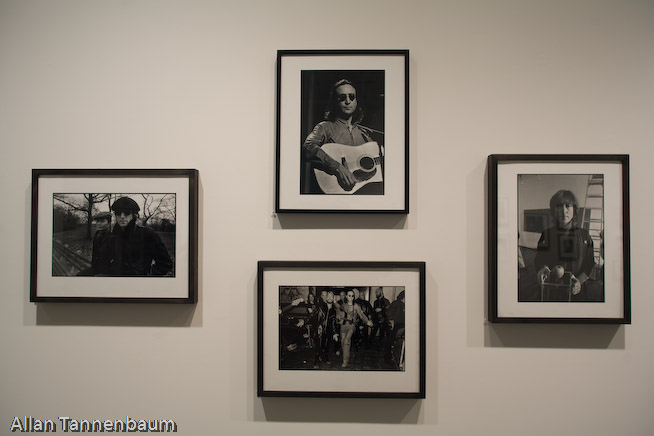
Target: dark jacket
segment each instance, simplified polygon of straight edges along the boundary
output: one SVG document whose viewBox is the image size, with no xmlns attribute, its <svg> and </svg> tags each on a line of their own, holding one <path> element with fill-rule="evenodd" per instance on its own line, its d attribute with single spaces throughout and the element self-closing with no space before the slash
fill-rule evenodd
<svg viewBox="0 0 654 436">
<path fill-rule="evenodd" d="M 534 265 L 537 272 L 545 266 L 549 266 L 550 270 L 553 266 L 559 265 L 563 266 L 564 270 L 577 276 L 582 273 L 590 274 L 594 264 L 593 242 L 587 230 L 578 227 L 574 227 L 569 230 L 562 230 L 555 226 L 547 229 L 542 233 L 538 243 L 536 255 L 534 259 Z"/>
<path fill-rule="evenodd" d="M 373 309 L 371 305 L 367 300 L 360 298 L 356 300 L 355 299 L 355 303 L 359 304 L 359 305 L 361 309 L 364 314 L 368 319 L 372 320 L 373 316 Z"/>
<path fill-rule="evenodd" d="M 94 275 L 108 275 L 112 273 L 113 255 L 113 238 L 110 229 L 100 230 L 96 232 L 93 239 L 92 258 L 91 262 Z"/>
<path fill-rule="evenodd" d="M 327 304 L 323 302 L 316 305 L 316 309 L 309 318 L 309 322 L 317 328 L 318 326 L 322 326 L 323 334 L 327 334 L 331 335 L 335 333 L 340 333 L 340 326 L 337 322 L 337 314 L 338 310 L 333 303 L 330 309 Z"/>
<path fill-rule="evenodd" d="M 151 229 L 136 225 L 134 220 L 123 230 L 119 225 L 115 225 L 112 232 L 114 247 L 113 275 L 122 276 L 147 276 L 151 275 L 160 276 L 166 275 L 173 270 L 173 262 L 166 247 L 157 233 Z"/>
<path fill-rule="evenodd" d="M 405 323 L 405 304 L 400 299 L 396 299 L 393 303 L 391 303 L 388 309 L 387 314 L 389 321 L 394 321 L 394 330 L 396 331 L 404 327 Z"/>
<path fill-rule="evenodd" d="M 378 298 L 374 301 L 373 305 L 374 309 L 381 308 L 379 309 L 383 309 L 379 312 L 374 311 L 373 318 L 373 323 L 377 325 L 378 324 L 383 324 L 386 320 L 386 312 L 390 304 L 389 300 L 383 296 L 382 298 Z"/>
<path fill-rule="evenodd" d="M 92 246 L 91 266 L 82 270 L 77 273 L 78 276 L 101 276 L 112 275 L 113 261 L 114 252 L 113 245 L 113 237 L 110 229 L 98 230 L 94 235 Z"/>
</svg>

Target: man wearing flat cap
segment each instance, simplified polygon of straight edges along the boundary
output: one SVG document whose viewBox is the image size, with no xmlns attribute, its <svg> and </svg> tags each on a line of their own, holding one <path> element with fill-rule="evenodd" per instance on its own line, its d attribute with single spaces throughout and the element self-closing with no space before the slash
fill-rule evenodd
<svg viewBox="0 0 654 436">
<path fill-rule="evenodd" d="M 128 197 L 120 197 L 111 206 L 115 216 L 116 224 L 112 232 L 114 251 L 114 256 L 112 268 L 112 275 L 119 276 L 162 276 L 169 275 L 173 269 L 173 262 L 166 247 L 158 234 L 151 229 L 137 225 L 136 221 L 140 208 L 134 200 Z"/>
</svg>

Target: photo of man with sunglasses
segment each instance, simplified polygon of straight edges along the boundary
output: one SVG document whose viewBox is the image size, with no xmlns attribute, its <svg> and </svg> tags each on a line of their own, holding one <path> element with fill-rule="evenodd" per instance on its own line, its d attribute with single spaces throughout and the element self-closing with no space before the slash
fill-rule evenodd
<svg viewBox="0 0 654 436">
<path fill-rule="evenodd" d="M 116 224 L 112 232 L 114 258 L 112 276 L 163 276 L 170 275 L 173 269 L 173 262 L 164 243 L 159 235 L 152 229 L 138 225 L 136 221 L 140 208 L 134 200 L 128 197 L 120 197 L 112 204 L 111 208 L 115 215 Z"/>
<path fill-rule="evenodd" d="M 341 78 L 331 86 L 323 121 L 319 122 L 308 135 L 302 145 L 303 161 L 311 167 L 321 170 L 315 176 L 320 177 L 323 172 L 332 177 L 327 177 L 324 183 L 319 177 L 316 183 L 312 180 L 303 184 L 309 188 L 302 189 L 302 193 L 319 194 L 364 194 L 383 195 L 382 163 L 382 147 L 373 141 L 372 135 L 384 135 L 381 131 L 366 127 L 361 124 L 364 112 L 356 87 L 353 82 L 346 78 Z M 334 188 L 325 185 L 333 179 Z M 379 98 L 383 99 L 383 90 Z"/>
</svg>

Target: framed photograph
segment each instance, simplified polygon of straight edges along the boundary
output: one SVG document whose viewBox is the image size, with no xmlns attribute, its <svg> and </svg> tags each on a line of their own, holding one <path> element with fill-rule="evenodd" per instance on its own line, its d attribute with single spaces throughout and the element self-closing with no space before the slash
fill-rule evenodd
<svg viewBox="0 0 654 436">
<path fill-rule="evenodd" d="M 630 324 L 629 189 L 629 155 L 489 155 L 488 160 L 488 219 L 489 249 L 488 262 L 489 318 L 490 322 L 599 323 Z"/>
<path fill-rule="evenodd" d="M 33 169 L 32 175 L 31 285 L 30 290 L 30 302 L 143 302 L 192 303 L 197 302 L 198 171 L 190 169 L 159 170 L 155 169 Z"/>
<path fill-rule="evenodd" d="M 408 156 L 409 114 L 408 50 L 279 50 L 277 56 L 277 147 L 275 212 L 397 213 L 407 214 L 409 210 Z"/>
<path fill-rule="evenodd" d="M 369 398 L 425 398 L 425 262 L 315 262 L 259 261 L 258 266 L 258 369 L 257 392 L 260 397 L 340 397 Z"/>
</svg>

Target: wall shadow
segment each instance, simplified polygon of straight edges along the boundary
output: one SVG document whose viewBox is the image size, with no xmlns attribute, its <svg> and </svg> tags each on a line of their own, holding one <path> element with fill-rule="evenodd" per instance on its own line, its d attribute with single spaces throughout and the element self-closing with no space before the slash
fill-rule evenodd
<svg viewBox="0 0 654 436">
<path fill-rule="evenodd" d="M 273 229 L 277 230 L 284 229 L 407 229 L 407 215 L 403 214 L 320 214 L 308 213 L 288 214 L 273 214 Z"/>
<path fill-rule="evenodd" d="M 366 399 L 364 403 L 359 399 L 297 398 L 261 398 L 263 414 L 257 421 L 280 422 L 335 423 L 418 424 L 420 419 L 420 411 L 422 400 L 390 399 Z"/>
<path fill-rule="evenodd" d="M 468 346 L 477 347 L 482 347 L 484 342 L 484 335 L 481 322 L 485 319 L 488 301 L 488 233 L 487 229 L 488 217 L 487 174 L 486 161 L 484 160 L 475 166 L 466 179 L 466 259 L 470 269 L 476 272 L 475 274 L 466 274 L 466 280 L 467 342 Z M 479 197 L 479 192 L 483 192 L 483 202 Z M 483 242 L 483 253 L 478 249 Z M 483 186 L 480 186 L 480 178 L 483 179 Z M 479 220 L 483 216 L 483 225 Z"/>
<path fill-rule="evenodd" d="M 141 326 L 180 327 L 190 327 L 197 309 L 197 305 L 178 304 L 94 303 L 38 303 L 36 310 L 36 325 L 53 326 L 57 325 L 68 326 L 130 326 L 137 327 Z"/>
<path fill-rule="evenodd" d="M 527 323 L 495 324 L 485 323 L 485 346 L 492 347 L 539 348 L 601 349 L 610 349 L 625 350 L 625 328 L 619 325 L 577 324 L 531 324 Z"/>
</svg>

